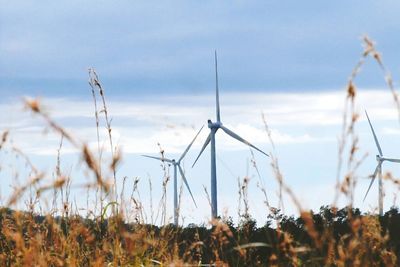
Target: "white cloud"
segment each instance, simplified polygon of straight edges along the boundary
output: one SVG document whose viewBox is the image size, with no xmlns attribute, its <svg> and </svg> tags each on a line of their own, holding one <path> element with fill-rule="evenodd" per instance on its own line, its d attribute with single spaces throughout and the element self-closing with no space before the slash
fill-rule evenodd
<svg viewBox="0 0 400 267">
<path fill-rule="evenodd" d="M 382 129 L 382 133 L 386 135 L 395 135 L 399 136 L 400 134 L 400 129 L 398 128 L 392 128 L 386 127 Z"/>
<path fill-rule="evenodd" d="M 268 124 L 272 131 L 272 138 L 276 144 L 288 144 L 335 141 L 342 119 L 344 96 L 343 90 L 323 93 L 221 93 L 221 117 L 225 125 L 256 146 L 266 147 L 269 141 L 260 113 L 265 112 Z M 122 147 L 125 153 L 150 153 L 157 152 L 157 143 L 161 144 L 169 153 L 178 153 L 184 149 L 201 126 L 205 125 L 203 132 L 195 143 L 194 148 L 199 149 L 207 136 L 206 118 L 214 119 L 214 96 L 203 95 L 194 97 L 188 96 L 167 97 L 161 104 L 160 99 L 124 100 L 109 100 L 108 109 L 112 120 L 114 141 Z M 43 123 L 21 111 L 21 107 L 15 103 L 2 103 L 0 107 L 1 114 L 0 123 L 1 127 L 11 129 L 15 142 L 21 144 L 27 151 L 38 154 L 55 153 L 50 147 L 57 148 L 59 137 L 55 135 L 43 135 Z M 90 144 L 93 148 L 97 147 L 93 102 L 62 98 L 51 98 L 42 100 L 46 111 L 82 141 Z M 357 109 L 360 113 L 367 108 L 375 123 L 382 121 L 393 121 L 397 119 L 398 113 L 393 107 L 392 98 L 389 92 L 380 90 L 360 91 L 358 92 Z M 236 150 L 247 149 L 236 140 L 232 139 L 220 130 L 218 137 L 219 149 L 228 150 Z M 102 145 L 108 139 L 103 119 L 100 129 Z M 394 134 L 397 130 L 387 127 L 383 129 L 383 134 Z M 321 134 L 321 129 L 336 129 L 336 131 L 325 130 Z M 108 151 L 108 145 L 104 145 L 104 149 Z M 12 112 L 12 117 L 5 116 Z M 365 120 L 363 115 L 360 120 Z M 73 152 L 73 149 L 65 151 Z"/>
</svg>

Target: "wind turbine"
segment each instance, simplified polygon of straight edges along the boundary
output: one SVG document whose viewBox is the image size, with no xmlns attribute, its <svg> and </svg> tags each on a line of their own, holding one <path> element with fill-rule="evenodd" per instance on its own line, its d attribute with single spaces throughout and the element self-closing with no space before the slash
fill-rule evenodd
<svg viewBox="0 0 400 267">
<path fill-rule="evenodd" d="M 374 181 L 378 173 L 379 175 L 378 177 L 379 181 L 379 215 L 383 217 L 383 191 L 382 170 L 382 163 L 385 161 L 400 163 L 400 159 L 387 158 L 383 157 L 383 153 L 376 135 L 367 113 L 367 111 L 365 111 L 371 130 L 378 150 L 379 154 L 376 155 L 376 159 L 378 163 L 374 172 L 372 176 L 371 177 L 372 179 L 364 198 L 364 202 Z"/>
<path fill-rule="evenodd" d="M 145 155 L 142 155 L 142 156 L 158 160 L 167 162 L 173 165 L 174 169 L 174 225 L 178 225 L 178 203 L 177 184 L 177 170 L 179 170 L 181 177 L 183 180 L 189 192 L 196 207 L 197 209 L 197 205 L 194 198 L 182 168 L 180 164 L 183 159 L 186 155 L 189 150 L 197 137 L 203 128 L 204 127 L 203 125 L 181 156 L 177 161 L 174 159 L 169 159 L 162 157 L 157 157 Z"/>
<path fill-rule="evenodd" d="M 210 133 L 207 138 L 198 156 L 192 166 L 194 166 L 204 150 L 211 141 L 211 214 L 213 219 L 217 218 L 218 214 L 217 207 L 217 185 L 216 162 L 215 135 L 219 128 L 221 129 L 227 134 L 233 138 L 243 143 L 268 156 L 270 156 L 264 152 L 253 145 L 241 137 L 237 134 L 225 127 L 221 121 L 220 114 L 219 93 L 218 80 L 217 54 L 215 50 L 215 68 L 216 90 L 216 122 L 212 122 L 209 118 L 208 123 L 208 128 L 210 128 Z"/>
</svg>

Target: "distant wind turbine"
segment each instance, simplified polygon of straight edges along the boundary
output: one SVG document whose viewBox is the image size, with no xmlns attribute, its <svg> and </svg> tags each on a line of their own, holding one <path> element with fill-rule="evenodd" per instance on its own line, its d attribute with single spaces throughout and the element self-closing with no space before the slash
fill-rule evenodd
<svg viewBox="0 0 400 267">
<path fill-rule="evenodd" d="M 180 164 L 183 159 L 186 155 L 189 150 L 197 137 L 203 128 L 204 127 L 203 125 L 181 156 L 177 161 L 174 159 L 169 159 L 162 157 L 157 157 L 145 155 L 142 155 L 142 156 L 158 160 L 167 162 L 173 165 L 174 169 L 174 224 L 178 226 L 178 216 L 179 218 L 178 209 L 178 204 L 177 183 L 177 170 L 179 170 L 181 177 L 183 180 L 189 192 L 196 207 L 197 209 L 197 205 L 194 198 L 182 168 Z"/>
<path fill-rule="evenodd" d="M 264 152 L 253 145 L 235 133 L 224 126 L 221 121 L 220 114 L 219 94 L 218 83 L 218 77 L 217 54 L 215 50 L 215 67 L 216 89 L 216 116 L 217 122 L 212 122 L 209 118 L 208 122 L 208 126 L 210 129 L 210 133 L 207 138 L 198 156 L 192 166 L 194 166 L 204 150 L 211 141 L 211 212 L 212 218 L 217 218 L 218 214 L 217 207 L 217 185 L 216 162 L 215 135 L 217 131 L 221 128 L 224 132 L 233 138 L 251 147 L 267 156 L 270 156 Z"/>
<path fill-rule="evenodd" d="M 379 181 L 379 215 L 383 217 L 383 191 L 382 170 L 382 163 L 385 161 L 400 163 L 400 159 L 387 158 L 383 157 L 383 153 L 376 135 L 367 113 L 367 111 L 365 111 L 371 130 L 379 153 L 380 154 L 376 155 L 376 159 L 378 163 L 376 168 L 372 176 L 371 177 L 372 179 L 369 186 L 364 198 L 364 202 L 374 181 L 378 173 Z"/>
</svg>

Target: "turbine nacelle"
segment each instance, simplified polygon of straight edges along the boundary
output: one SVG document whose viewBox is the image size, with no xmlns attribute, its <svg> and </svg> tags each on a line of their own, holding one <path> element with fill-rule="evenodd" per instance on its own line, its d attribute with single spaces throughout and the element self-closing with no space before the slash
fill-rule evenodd
<svg viewBox="0 0 400 267">
<path fill-rule="evenodd" d="M 378 154 L 376 156 L 376 160 L 379 162 L 385 161 L 383 160 L 385 159 Z"/>
<path fill-rule="evenodd" d="M 213 122 L 209 119 L 207 122 L 208 124 L 208 128 L 212 129 L 216 129 L 221 128 L 222 124 L 222 122 Z"/>
</svg>

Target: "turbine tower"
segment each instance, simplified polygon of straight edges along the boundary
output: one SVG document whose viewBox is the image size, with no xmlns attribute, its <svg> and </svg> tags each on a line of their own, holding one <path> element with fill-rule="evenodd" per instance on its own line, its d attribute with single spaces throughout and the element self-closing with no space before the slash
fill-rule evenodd
<svg viewBox="0 0 400 267">
<path fill-rule="evenodd" d="M 178 226 L 178 219 L 179 215 L 178 208 L 178 204 L 177 183 L 177 170 L 179 170 L 181 177 L 183 180 L 189 192 L 196 207 L 197 209 L 197 205 L 194 198 L 182 168 L 180 164 L 183 159 L 186 155 L 189 150 L 197 137 L 203 128 L 204 126 L 198 131 L 198 132 L 181 156 L 177 161 L 174 159 L 169 159 L 162 157 L 157 157 L 145 155 L 142 155 L 142 156 L 158 160 L 167 162 L 173 165 L 174 169 L 174 225 Z"/>
<path fill-rule="evenodd" d="M 374 181 L 378 173 L 379 187 L 379 200 L 378 198 L 379 204 L 379 215 L 383 217 L 383 191 L 382 170 L 382 163 L 385 161 L 400 163 L 400 159 L 387 158 L 383 157 L 382 149 L 381 148 L 378 140 L 372 125 L 368 115 L 366 110 L 365 112 L 374 138 L 374 140 L 378 150 L 379 154 L 376 155 L 376 159 L 378 163 L 374 172 L 372 176 L 371 177 L 372 179 L 365 195 L 364 200 L 364 202 Z"/>
<path fill-rule="evenodd" d="M 219 94 L 218 81 L 218 77 L 217 54 L 215 50 L 215 68 L 216 90 L 216 122 L 212 122 L 209 118 L 208 123 L 208 128 L 210 128 L 210 132 L 198 156 L 192 166 L 193 167 L 209 143 L 211 142 L 211 214 L 213 219 L 217 218 L 218 214 L 217 205 L 217 184 L 216 161 L 215 134 L 220 129 L 233 138 L 268 156 L 270 156 L 264 152 L 247 141 L 241 137 L 237 134 L 225 127 L 221 121 L 220 114 Z"/>
</svg>

